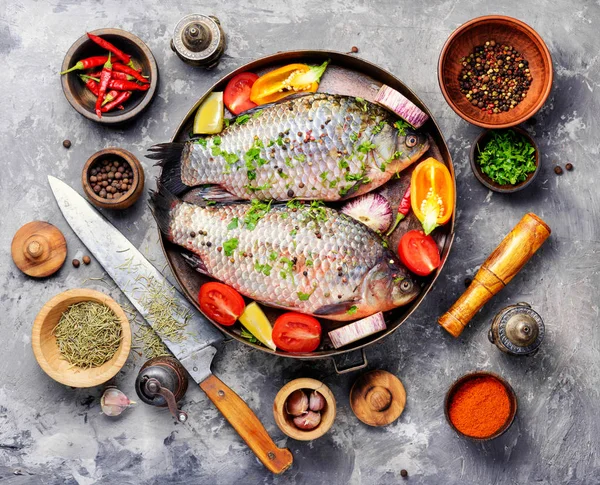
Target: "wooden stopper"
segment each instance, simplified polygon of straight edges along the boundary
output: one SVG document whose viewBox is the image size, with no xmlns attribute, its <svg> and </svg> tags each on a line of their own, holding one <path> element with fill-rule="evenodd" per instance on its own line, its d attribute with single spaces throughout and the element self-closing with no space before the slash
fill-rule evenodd
<svg viewBox="0 0 600 485">
<path fill-rule="evenodd" d="M 406 401 L 406 393 L 404 387 L 399 379 L 391 373 L 381 370 L 376 370 L 360 376 L 351 389 L 350 398 L 351 409 L 360 421 L 371 426 L 384 426 L 396 420 L 402 414 Z"/>
<path fill-rule="evenodd" d="M 11 255 L 17 267 L 27 275 L 40 278 L 49 276 L 57 271 L 65 261 L 67 253 L 66 241 L 60 230 L 51 224 L 41 221 L 33 221 L 21 227 L 14 236 L 11 246 Z"/>
<path fill-rule="evenodd" d="M 459 336 L 467 324 L 488 300 L 508 284 L 551 234 L 551 229 L 545 222 L 533 213 L 527 213 L 521 220 L 502 241 L 481 266 L 471 284 L 463 294 L 449 310 L 439 318 L 438 323 L 455 337 Z"/>
</svg>

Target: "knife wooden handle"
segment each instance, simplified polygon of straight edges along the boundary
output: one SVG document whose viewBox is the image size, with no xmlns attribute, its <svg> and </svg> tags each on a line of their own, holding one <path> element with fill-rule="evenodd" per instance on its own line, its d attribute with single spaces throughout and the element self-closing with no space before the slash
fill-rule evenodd
<svg viewBox="0 0 600 485">
<path fill-rule="evenodd" d="M 449 310 L 439 318 L 438 323 L 455 337 L 459 336 L 467 324 L 482 307 L 490 299 L 508 284 L 546 240 L 550 235 L 551 229 L 542 219 L 532 213 L 527 213 L 521 220 L 502 241 L 481 266 L 471 284 L 463 294 Z"/>
<path fill-rule="evenodd" d="M 265 428 L 256 415 L 240 397 L 217 377 L 211 374 L 207 379 L 200 383 L 200 387 L 229 422 L 259 459 L 272 473 L 278 474 L 282 473 L 290 467 L 293 461 L 293 456 L 287 448 L 278 448 L 273 441 Z"/>
</svg>

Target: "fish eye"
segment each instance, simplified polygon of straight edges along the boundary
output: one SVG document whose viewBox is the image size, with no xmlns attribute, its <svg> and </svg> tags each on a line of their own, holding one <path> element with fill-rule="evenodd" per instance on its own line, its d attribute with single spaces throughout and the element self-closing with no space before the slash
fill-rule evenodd
<svg viewBox="0 0 600 485">
<path fill-rule="evenodd" d="M 412 285 L 413 286 L 411 281 L 407 279 L 404 279 L 400 284 L 400 289 L 405 292 L 409 291 L 412 289 Z"/>
<path fill-rule="evenodd" d="M 406 146 L 410 148 L 414 147 L 417 143 L 417 141 L 418 141 L 416 136 L 412 134 L 410 134 L 406 136 L 405 142 Z"/>
</svg>

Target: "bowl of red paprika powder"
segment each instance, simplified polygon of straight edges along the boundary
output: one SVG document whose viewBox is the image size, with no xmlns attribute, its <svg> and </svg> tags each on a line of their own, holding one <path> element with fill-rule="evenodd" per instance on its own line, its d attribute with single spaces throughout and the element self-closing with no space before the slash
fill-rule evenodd
<svg viewBox="0 0 600 485">
<path fill-rule="evenodd" d="M 477 371 L 463 376 L 454 383 L 446 394 L 445 403 L 445 415 L 449 424 L 459 435 L 478 441 L 487 441 L 498 437 L 508 430 L 514 420 L 517 410 L 517 399 L 513 389 L 507 381 L 494 373 L 483 371 Z"/>
</svg>

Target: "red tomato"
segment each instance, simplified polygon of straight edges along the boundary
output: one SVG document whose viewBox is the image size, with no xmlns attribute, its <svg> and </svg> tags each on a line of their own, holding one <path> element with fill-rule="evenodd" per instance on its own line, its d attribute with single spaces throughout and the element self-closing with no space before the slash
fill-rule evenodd
<svg viewBox="0 0 600 485">
<path fill-rule="evenodd" d="M 319 346 L 321 334 L 321 327 L 319 321 L 311 316 L 306 315 L 294 312 L 290 312 L 281 315 L 276 321 L 273 328 L 272 338 L 277 348 L 290 352 L 312 352 Z"/>
<path fill-rule="evenodd" d="M 256 74 L 248 72 L 244 72 L 233 77 L 228 83 L 224 91 L 224 103 L 231 113 L 237 115 L 245 111 L 258 106 L 250 100 L 251 87 L 258 78 Z"/>
<path fill-rule="evenodd" d="M 226 326 L 232 326 L 245 309 L 245 303 L 241 295 L 234 289 L 224 284 L 216 282 L 210 282 L 201 286 L 198 297 L 201 310 L 210 318 L 220 324 Z"/>
<path fill-rule="evenodd" d="M 425 276 L 429 274 L 439 267 L 441 261 L 439 250 L 435 241 L 431 236 L 426 236 L 422 230 L 412 230 L 403 235 L 398 246 L 398 254 L 403 264 L 412 272 L 421 276 Z"/>
</svg>

